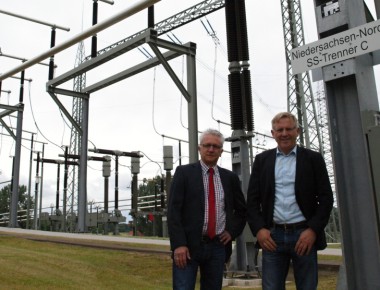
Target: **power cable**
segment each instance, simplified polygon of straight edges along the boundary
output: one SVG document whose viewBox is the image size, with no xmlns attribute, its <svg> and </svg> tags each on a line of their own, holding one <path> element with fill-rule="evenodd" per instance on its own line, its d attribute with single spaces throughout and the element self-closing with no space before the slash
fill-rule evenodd
<svg viewBox="0 0 380 290">
<path fill-rule="evenodd" d="M 96 145 L 90 140 L 87 141 L 89 142 L 93 145 L 94 149 L 96 149 Z"/>
<path fill-rule="evenodd" d="M 63 129 L 61 141 L 61 145 L 65 144 L 64 143 L 63 141 L 64 139 L 66 126 L 63 126 Z M 68 127 L 68 124 L 66 122 L 61 110 L 59 110 L 60 114 L 64 124 L 66 124 Z M 69 127 L 71 131 L 71 127 L 69 125 Z"/>
<path fill-rule="evenodd" d="M 131 172 L 131 166 L 123 164 L 119 161 L 119 166 L 128 168 Z"/>
<path fill-rule="evenodd" d="M 4 127 L 2 126 L 1 132 L 0 147 L 0 156 L 1 154 L 3 139 L 3 133 Z M 10 91 L 7 92 L 8 98 L 7 98 L 8 100 L 7 101 L 9 106 L 9 103 Z"/>
<path fill-rule="evenodd" d="M 170 32 L 175 40 L 172 39 L 169 34 L 167 36 L 175 43 L 177 43 L 181 45 L 184 43 L 178 39 L 180 38 L 177 38 L 175 34 L 172 32 Z"/>
<path fill-rule="evenodd" d="M 152 93 L 153 97 L 152 104 L 152 125 L 155 132 L 159 135 L 160 135 L 155 126 L 155 117 L 154 119 L 155 113 L 155 96 L 156 88 L 155 90 L 156 80 L 156 70 L 157 66 L 155 66 L 153 70 L 153 84 Z M 152 56 L 145 48 L 144 50 L 139 47 L 139 51 L 148 59 L 152 58 Z"/>
<path fill-rule="evenodd" d="M 145 152 L 140 151 L 140 153 L 141 153 L 150 161 L 148 162 L 147 162 L 142 165 L 141 165 L 140 169 L 141 168 L 150 162 L 155 163 L 159 166 L 159 170 L 162 177 L 163 173 L 161 165 L 160 166 L 159 162 L 152 160 L 149 156 L 144 153 Z"/>
<path fill-rule="evenodd" d="M 12 143 L 10 149 L 9 156 L 13 156 L 12 155 L 11 151 L 15 144 L 15 141 L 12 137 Z M 11 119 L 11 116 L 9 115 L 8 115 L 10 127 L 14 127 L 12 125 Z M 7 105 L 11 104 L 10 103 L 9 101 L 10 97 L 10 93 L 8 93 L 7 101 Z"/>
<path fill-rule="evenodd" d="M 156 79 L 156 66 L 153 71 L 153 89 L 152 96 L 153 94 L 152 109 L 152 123 L 154 131 L 159 135 L 160 135 L 155 126 L 155 117 L 154 119 L 155 113 L 155 95 L 156 89 L 155 91 Z"/>
<path fill-rule="evenodd" d="M 3 141 L 3 131 L 4 129 L 2 125 L 1 129 L 0 144 L 0 156 L 1 156 Z"/>
<path fill-rule="evenodd" d="M 188 128 L 184 125 L 183 118 L 182 110 L 183 102 L 183 98 L 181 92 L 180 94 L 180 121 L 181 125 L 184 129 L 188 130 Z M 180 41 L 178 37 L 172 32 L 170 32 L 172 36 L 171 37 L 168 33 L 167 36 L 173 43 L 174 43 L 182 45 L 182 41 Z M 186 56 L 182 55 L 181 75 L 181 82 L 183 85 L 184 77 L 184 63 L 185 57 Z"/>
<path fill-rule="evenodd" d="M 58 145 L 46 137 L 39 128 L 39 127 L 36 121 L 34 114 L 34 112 L 31 99 L 31 90 L 29 86 L 29 100 L 31 112 L 33 120 L 37 130 L 45 140 L 54 145 L 62 150 L 63 150 L 61 146 Z"/>
<path fill-rule="evenodd" d="M 211 116 L 213 120 L 218 122 L 218 126 L 220 126 L 220 124 L 216 119 L 214 116 L 214 110 L 215 92 L 216 74 L 217 56 L 217 42 L 215 42 L 214 53 L 214 63 L 213 76 L 212 93 L 211 111 Z M 219 127 L 218 129 L 220 129 Z"/>
<path fill-rule="evenodd" d="M 138 50 L 148 59 L 154 58 L 153 57 L 143 46 L 142 48 L 138 47 Z"/>
<path fill-rule="evenodd" d="M 217 48 L 221 48 L 221 44 L 216 34 L 216 33 L 207 17 L 205 15 L 205 19 L 207 23 L 207 24 L 200 19 L 201 22 L 208 35 L 212 38 L 215 44 L 215 52 L 214 67 L 212 68 L 210 67 L 205 63 L 198 59 L 201 64 L 207 69 L 213 72 L 214 77 L 213 80 L 213 100 L 212 102 L 214 106 L 215 88 L 215 77 L 217 74 L 216 70 L 217 56 Z M 256 91 L 252 91 L 257 98 L 260 103 L 263 104 L 266 109 L 272 114 L 274 114 L 269 105 L 265 102 L 264 101 Z M 228 82 L 226 78 L 222 76 L 218 75 L 224 82 Z M 212 117 L 215 121 L 222 122 L 218 120 L 215 120 L 213 113 L 213 106 L 212 109 Z M 230 125 L 230 124 L 223 122 L 226 125 Z"/>
<path fill-rule="evenodd" d="M 98 169 L 93 167 L 88 164 L 90 163 L 87 163 L 87 168 L 92 169 L 94 171 L 101 172 L 102 170 L 103 169 Z"/>
<path fill-rule="evenodd" d="M 264 109 L 267 109 L 269 113 L 271 113 L 273 115 L 276 113 L 272 111 L 271 107 L 283 108 L 279 106 L 273 106 L 273 105 L 271 106 L 263 100 L 261 96 L 260 96 L 258 92 L 253 89 L 252 90 L 253 94 L 257 99 L 259 102 L 260 103 L 266 108 Z"/>
<path fill-rule="evenodd" d="M 184 129 L 188 130 L 188 128 L 184 125 L 183 120 L 182 108 L 183 102 L 183 98 L 181 93 L 180 95 L 180 120 L 181 124 Z M 182 58 L 182 70 L 181 79 L 181 83 L 183 83 L 184 77 L 184 63 L 185 59 L 183 55 Z"/>
<path fill-rule="evenodd" d="M 221 123 L 226 125 L 228 126 L 232 126 L 229 123 L 218 120 L 214 117 L 215 94 L 216 80 L 216 75 L 217 59 L 218 61 L 217 54 L 219 44 L 220 46 L 220 41 L 216 34 L 216 33 L 206 16 L 205 18 L 206 20 L 208 25 L 207 25 L 200 19 L 201 22 L 204 28 L 208 34 L 213 39 L 214 43 L 214 64 L 212 69 L 213 79 L 212 90 L 211 111 L 211 118 L 218 123 L 218 128 L 220 131 L 220 125 Z"/>
</svg>

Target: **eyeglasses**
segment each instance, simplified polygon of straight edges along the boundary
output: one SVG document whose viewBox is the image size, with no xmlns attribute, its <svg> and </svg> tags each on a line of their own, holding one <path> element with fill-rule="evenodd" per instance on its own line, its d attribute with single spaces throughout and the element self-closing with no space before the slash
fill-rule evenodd
<svg viewBox="0 0 380 290">
<path fill-rule="evenodd" d="M 222 145 L 212 144 L 201 144 L 202 147 L 206 149 L 210 149 L 212 148 L 217 149 L 221 149 L 222 147 Z"/>
<path fill-rule="evenodd" d="M 297 128 L 296 126 L 292 128 L 285 128 L 273 129 L 274 132 L 279 133 L 283 133 L 281 132 L 286 131 L 288 133 L 292 131 Z"/>
</svg>

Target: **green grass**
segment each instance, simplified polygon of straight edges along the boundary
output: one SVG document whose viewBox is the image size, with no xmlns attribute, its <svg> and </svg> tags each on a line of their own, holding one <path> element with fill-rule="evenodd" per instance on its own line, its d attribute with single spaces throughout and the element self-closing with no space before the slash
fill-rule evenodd
<svg viewBox="0 0 380 290">
<path fill-rule="evenodd" d="M 148 289 L 171 289 L 171 265 L 169 256 L 161 255 L 152 255 L 130 252 L 109 250 L 105 250 L 43 242 L 30 241 L 18 238 L 8 237 L 0 237 L 0 258 L 1 288 L 6 289 L 129 289 L 133 290 Z"/>
<path fill-rule="evenodd" d="M 18 237 L 0 236 L 0 259 L 1 289 L 85 289 L 113 289 L 146 290 L 172 289 L 171 276 L 171 260 L 169 255 L 149 254 L 118 250 L 111 250 L 68 245 L 37 241 L 33 241 Z M 336 289 L 337 272 L 320 272 L 320 281 L 318 289 Z M 294 283 L 290 282 L 286 289 L 295 289 Z M 241 289 L 236 287 L 226 287 L 222 290 Z M 141 244 L 136 247 L 142 248 Z"/>
</svg>

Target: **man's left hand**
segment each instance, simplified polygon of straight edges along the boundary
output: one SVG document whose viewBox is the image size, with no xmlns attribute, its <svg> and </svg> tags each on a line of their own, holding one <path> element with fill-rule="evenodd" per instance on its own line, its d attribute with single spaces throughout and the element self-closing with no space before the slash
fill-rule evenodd
<svg viewBox="0 0 380 290">
<path fill-rule="evenodd" d="M 302 232 L 296 244 L 295 248 L 295 252 L 299 255 L 301 256 L 309 254 L 315 242 L 316 238 L 316 233 L 310 228 L 308 228 Z"/>
<path fill-rule="evenodd" d="M 228 231 L 226 231 L 226 230 L 222 232 L 219 236 L 220 241 L 225 245 L 232 240 L 232 238 Z"/>
</svg>

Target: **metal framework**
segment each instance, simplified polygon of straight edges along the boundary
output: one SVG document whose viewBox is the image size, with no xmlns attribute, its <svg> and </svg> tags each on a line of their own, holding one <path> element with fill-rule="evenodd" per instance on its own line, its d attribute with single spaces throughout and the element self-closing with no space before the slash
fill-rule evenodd
<svg viewBox="0 0 380 290">
<path fill-rule="evenodd" d="M 198 133 L 197 113 L 196 83 L 192 80 L 196 80 L 195 69 L 195 62 L 196 46 L 193 42 L 182 45 L 176 44 L 163 40 L 157 38 L 157 34 L 154 30 L 150 29 L 149 30 L 125 43 L 108 51 L 102 55 L 82 63 L 77 67 L 51 80 L 47 84 L 47 91 L 63 113 L 71 123 L 81 136 L 80 160 L 79 164 L 78 197 L 78 231 L 83 233 L 86 229 L 86 222 L 87 174 L 88 138 L 88 122 L 89 100 L 90 93 L 94 92 L 108 86 L 160 64 L 162 64 L 171 78 L 188 102 L 189 154 L 191 163 L 197 161 L 197 131 Z M 59 85 L 91 70 L 114 58 L 146 43 L 149 45 L 156 55 L 156 57 L 127 69 L 117 74 L 85 88 L 80 92 L 58 88 Z M 82 124 L 78 123 L 61 102 L 57 96 L 58 94 L 82 98 Z M 185 53 L 187 60 L 187 89 L 178 78 L 168 63 L 168 61 Z M 169 50 L 161 54 L 160 48 Z"/>
<path fill-rule="evenodd" d="M 153 29 L 156 31 L 158 36 L 159 36 L 168 32 L 184 25 L 195 20 L 205 16 L 222 8 L 225 7 L 225 0 L 206 0 L 172 16 L 162 21 L 155 24 Z M 128 41 L 145 32 L 147 29 L 138 32 L 128 37 L 113 44 L 98 51 L 97 56 L 101 55 L 109 50 L 118 46 Z M 83 60 L 85 61 L 89 60 L 92 56 L 88 56 Z"/>
<path fill-rule="evenodd" d="M 376 129 L 380 129 L 377 121 L 379 113 L 379 102 L 373 65 L 378 63 L 379 57 L 374 53 L 364 53 L 353 58 L 339 60 L 335 63 L 323 66 L 321 77 L 324 83 L 328 112 L 329 122 L 333 138 L 330 139 L 333 152 L 336 181 L 337 195 L 339 199 L 339 212 L 343 246 L 344 263 L 340 270 L 337 289 L 359 290 L 364 289 L 380 289 L 380 252 L 379 235 L 380 231 L 379 212 L 377 201 L 379 190 L 376 181 L 380 180 L 380 174 L 376 171 L 376 167 L 380 162 L 378 141 L 374 142 L 371 136 L 376 136 Z M 377 26 L 368 15 L 365 2 L 361 0 L 339 0 L 328 1 L 314 0 L 314 4 L 318 35 L 321 42 L 327 41 L 327 37 L 335 35 L 339 32 L 353 33 L 359 26 L 373 27 Z M 375 151 L 372 144 L 376 144 Z M 366 237 L 364 240 L 357 237 Z M 380 2 L 376 1 L 377 7 Z M 354 142 L 352 136 L 355 136 Z"/>
<path fill-rule="evenodd" d="M 202 17 L 222 8 L 225 6 L 225 0 L 206 0 L 164 20 L 155 24 L 154 28 L 157 32 L 158 35 L 161 35 Z M 68 208 L 70 209 L 71 214 L 74 214 L 74 208 L 77 203 L 78 189 L 78 168 L 73 166 L 69 168 L 69 175 L 67 201 Z M 70 154 L 79 154 L 81 146 L 81 139 L 80 135 L 74 126 L 71 128 L 70 150 Z M 75 121 L 80 125 L 82 121 L 82 97 L 74 97 L 72 105 L 72 115 Z M 145 32 L 147 30 L 143 30 L 98 51 L 97 56 L 101 55 L 112 49 L 117 47 Z M 91 55 L 86 57 L 85 56 L 85 50 L 83 42 L 81 42 L 78 47 L 75 65 L 75 67 L 91 59 Z M 75 76 L 73 90 L 76 92 L 81 92 L 86 86 L 86 73 Z M 69 230 L 74 230 L 72 224 Z"/>
<path fill-rule="evenodd" d="M 304 37 L 301 8 L 300 0 L 281 0 L 284 39 L 286 54 L 287 73 L 288 99 L 288 111 L 296 115 L 298 119 L 301 129 L 300 140 L 300 144 L 308 148 L 311 148 L 318 151 L 322 151 L 321 141 L 317 117 L 317 113 L 312 91 L 309 74 L 305 73 L 293 75 L 292 73 L 291 58 L 290 51 L 294 48 L 305 44 Z"/>
<path fill-rule="evenodd" d="M 288 111 L 293 113 L 297 116 L 301 126 L 300 145 L 319 151 L 324 155 L 332 184 L 335 185 L 330 145 L 325 98 L 320 92 L 317 103 L 314 99 L 311 84 L 310 77 L 308 73 L 293 75 L 290 59 L 290 51 L 295 47 L 304 45 L 304 36 L 300 0 L 281 0 L 284 41 L 286 53 L 288 93 L 287 95 L 288 103 Z M 153 29 L 157 31 L 157 35 L 161 35 L 202 17 L 222 8 L 225 7 L 225 0 L 207 0 L 191 7 L 156 24 Z M 97 55 L 98 57 L 111 50 L 135 38 L 147 30 L 142 30 L 120 41 L 98 51 Z M 75 167 L 70 173 L 70 191 L 68 203 L 73 208 L 75 198 L 74 195 L 77 189 L 76 181 L 77 182 Z M 80 147 L 80 138 L 77 130 L 73 126 L 72 130 L 70 152 L 77 155 Z M 81 119 L 81 111 L 80 107 L 82 98 L 73 98 L 73 116 L 80 125 Z M 75 78 L 74 91 L 80 92 L 85 86 L 85 74 L 80 74 Z M 78 51 L 77 61 L 85 62 L 90 60 L 91 56 L 83 57 L 84 49 L 82 46 L 83 51 Z"/>
<path fill-rule="evenodd" d="M 323 90 L 318 90 L 318 96 L 316 101 L 312 90 L 310 76 L 308 72 L 293 75 L 292 71 L 290 51 L 294 48 L 305 44 L 303 26 L 301 6 L 300 0 L 281 0 L 284 40 L 286 53 L 288 101 L 288 111 L 297 116 L 301 129 L 299 140 L 301 145 L 320 152 L 324 157 L 333 189 L 335 198 L 335 181 L 333 164 L 331 152 L 330 135 L 327 114 L 326 99 Z M 334 218 L 332 224 L 333 228 L 327 227 L 329 233 L 335 240 L 339 238 L 336 231 L 337 225 Z"/>
</svg>

